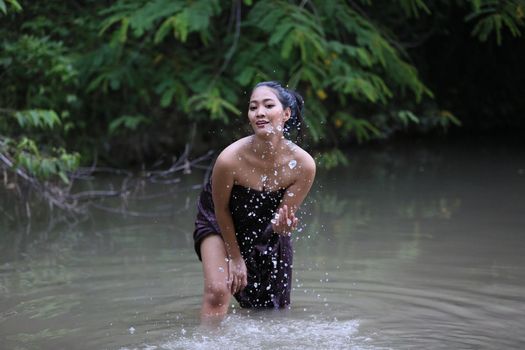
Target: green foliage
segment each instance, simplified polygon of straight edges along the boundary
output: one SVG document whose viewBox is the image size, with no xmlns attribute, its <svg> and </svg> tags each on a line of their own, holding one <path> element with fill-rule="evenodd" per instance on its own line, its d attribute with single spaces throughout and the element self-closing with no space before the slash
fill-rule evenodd
<svg viewBox="0 0 525 350">
<path fill-rule="evenodd" d="M 354 116 L 341 112 L 337 112 L 334 116 L 335 118 L 334 123 L 336 127 L 340 129 L 340 131 L 343 135 L 354 134 L 358 142 L 360 143 L 371 138 L 376 137 L 376 138 L 381 136 L 381 131 L 369 121 L 365 119 L 361 118 L 355 118 Z"/>
<path fill-rule="evenodd" d="M 323 152 L 318 158 L 317 156 L 316 162 L 319 166 L 327 169 L 331 169 L 337 166 L 342 165 L 348 165 L 348 160 L 344 154 L 340 149 L 334 149 L 327 151 Z"/>
<path fill-rule="evenodd" d="M 3 167 L 7 167 L 9 170 L 14 171 L 21 169 L 30 176 L 45 180 L 51 180 L 55 177 L 60 179 L 67 184 L 69 183 L 68 174 L 78 168 L 80 160 L 80 155 L 76 152 L 68 152 L 62 147 L 55 147 L 48 144 L 43 145 L 33 139 L 34 137 L 45 136 L 45 133 L 62 126 L 62 121 L 58 115 L 53 110 L 26 110 L 17 112 L 4 111 L 0 114 L 4 115 L 3 123 L 0 123 L 0 131 L 10 131 L 10 133 L 18 136 L 12 137 L 0 136 L 0 153 L 8 162 L 2 162 Z"/>
<path fill-rule="evenodd" d="M 241 114 L 241 111 L 238 109 L 231 103 L 227 100 L 221 97 L 219 89 L 215 88 L 210 91 L 203 93 L 195 95 L 189 99 L 188 104 L 191 108 L 191 110 L 197 111 L 206 110 L 210 112 L 210 116 L 212 120 L 217 119 L 221 120 L 227 124 L 229 120 L 227 113 L 228 111 L 235 114 Z"/>
<path fill-rule="evenodd" d="M 141 115 L 131 116 L 125 115 L 113 120 L 109 125 L 109 133 L 112 134 L 118 131 L 123 127 L 130 130 L 136 130 L 139 125 L 149 122 L 147 118 Z"/>
<path fill-rule="evenodd" d="M 68 153 L 62 148 L 53 148 L 48 156 L 42 154 L 33 140 L 24 137 L 18 142 L 12 142 L 12 149 L 15 168 L 22 168 L 30 174 L 42 179 L 47 180 L 55 176 L 60 178 L 64 183 L 69 184 L 68 173 L 73 171 L 79 166 L 80 157 L 78 153 Z"/>
<path fill-rule="evenodd" d="M 345 144 L 386 137 L 396 131 L 411 128 L 444 128 L 461 123 L 452 113 L 441 113 L 438 105 L 427 103 L 433 96 L 401 42 L 389 26 L 393 21 L 424 20 L 440 15 L 439 6 L 457 6 L 472 12 L 466 18 L 477 38 L 486 41 L 493 32 L 500 44 L 506 29 L 514 36 L 520 36 L 523 23 L 523 1 L 460 0 L 453 2 L 406 0 L 384 3 L 371 1 L 319 0 L 304 1 L 266 0 L 223 1 L 215 0 L 119 0 L 107 3 L 91 0 L 84 2 L 23 2 L 0 0 L 0 11 L 3 15 L 0 30 L 0 114 L 10 117 L 0 121 L 0 133 L 10 138 L 10 155 L 25 138 L 33 140 L 40 157 L 63 157 L 60 149 L 79 150 L 87 160 L 95 151 L 102 159 L 129 162 L 137 161 L 125 157 L 139 155 L 139 161 L 155 158 L 161 153 L 178 153 L 189 140 L 188 126 L 198 122 L 203 148 L 220 147 L 239 135 L 236 121 L 244 114 L 251 87 L 262 80 L 278 80 L 302 93 L 306 101 L 305 119 L 310 146 L 331 151 L 321 156 L 322 163 L 329 167 L 344 162 L 344 157 L 337 149 Z M 37 154 L 26 140 L 18 163 L 29 169 Z M 34 171 L 43 174 L 57 173 L 68 167 L 47 163 L 44 170 Z M 206 133 L 229 124 L 216 138 L 207 137 Z M 129 153 L 130 146 L 139 148 Z"/>
<path fill-rule="evenodd" d="M 71 90 L 76 84 L 77 72 L 74 66 L 73 58 L 67 53 L 67 49 L 62 42 L 53 40 L 47 36 L 39 37 L 23 34 L 13 40 L 0 42 L 0 68 L 3 72 L 2 77 L 3 84 L 1 88 L 0 108 L 5 107 L 25 110 L 34 109 L 66 110 L 71 102 L 75 97 Z"/>
<path fill-rule="evenodd" d="M 421 11 L 425 12 L 428 16 L 431 12 L 425 1 L 421 0 L 398 0 L 399 3 L 406 15 L 409 16 L 418 18 Z"/>
<path fill-rule="evenodd" d="M 525 1 L 521 0 L 502 0 L 498 1 L 490 0 L 471 0 L 472 11 L 465 19 L 469 21 L 476 20 L 477 22 L 472 30 L 472 34 L 482 41 L 486 41 L 493 32 L 496 37 L 496 41 L 500 46 L 502 42 L 503 29 L 509 30 L 512 36 L 517 37 L 521 36 L 521 29 L 525 24 L 523 20 L 525 8 Z"/>
<path fill-rule="evenodd" d="M 25 111 L 18 111 L 14 113 L 14 117 L 17 121 L 21 128 L 28 127 L 32 127 L 41 128 L 46 127 L 51 129 L 55 126 L 61 124 L 61 122 L 58 116 L 55 111 L 49 110 L 27 110 Z"/>
<path fill-rule="evenodd" d="M 56 177 L 68 183 L 67 174 L 78 166 L 80 157 L 78 153 L 65 151 L 64 147 L 65 143 L 64 136 L 74 127 L 70 117 L 73 108 L 79 101 L 76 94 L 77 84 L 77 71 L 74 66 L 74 60 L 63 42 L 48 37 L 22 33 L 13 37 L 13 33 L 5 33 L 4 38 L 12 38 L 12 40 L 3 40 L 0 44 L 0 70 L 2 77 L 0 104 L 0 136 L 3 140 L 2 155 L 11 161 L 11 170 L 22 169 L 30 175 L 46 180 Z M 39 19 L 37 24 L 23 23 L 28 27 L 39 31 L 42 23 Z"/>
<path fill-rule="evenodd" d="M 406 126 L 410 123 L 420 124 L 420 120 L 415 114 L 408 110 L 401 110 L 396 113 L 397 117 L 401 120 L 404 125 L 405 126 Z"/>
<path fill-rule="evenodd" d="M 7 15 L 8 11 L 8 9 L 7 5 L 10 5 L 10 10 L 12 10 L 16 12 L 18 12 L 22 10 L 22 8 L 20 4 L 17 0 L 0 0 L 0 12 L 1 12 L 5 15 Z"/>
</svg>

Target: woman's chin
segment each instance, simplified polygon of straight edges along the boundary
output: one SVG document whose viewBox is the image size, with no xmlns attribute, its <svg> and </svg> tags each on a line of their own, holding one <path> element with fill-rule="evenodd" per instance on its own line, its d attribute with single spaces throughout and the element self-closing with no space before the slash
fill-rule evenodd
<svg viewBox="0 0 525 350">
<path fill-rule="evenodd" d="M 266 137 L 271 137 L 275 135 L 276 134 L 275 129 L 271 126 L 265 126 L 263 127 L 255 127 L 253 128 L 254 134 L 259 136 Z"/>
</svg>

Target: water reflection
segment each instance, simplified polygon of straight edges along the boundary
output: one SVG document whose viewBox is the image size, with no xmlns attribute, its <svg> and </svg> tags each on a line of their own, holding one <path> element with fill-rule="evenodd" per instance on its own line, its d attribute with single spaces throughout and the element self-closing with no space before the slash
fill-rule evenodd
<svg viewBox="0 0 525 350">
<path fill-rule="evenodd" d="M 243 348 L 248 344 L 255 349 L 280 349 L 487 348 L 520 348 L 525 342 L 525 237 L 522 232 L 525 222 L 525 175 L 518 170 L 525 168 L 523 152 L 492 153 L 476 149 L 428 150 L 417 151 L 398 149 L 379 152 L 365 151 L 353 154 L 350 168 L 321 174 L 309 202 L 305 204 L 301 231 L 294 235 L 295 249 L 292 308 L 284 312 L 256 312 L 234 308 L 220 328 L 210 334 L 199 327 L 199 314 L 203 272 L 192 248 L 194 205 L 198 191 L 189 185 L 200 183 L 200 176 L 187 177 L 186 191 L 176 192 L 167 204 L 165 196 L 126 205 L 132 211 L 154 213 L 157 208 L 174 212 L 172 216 L 144 216 L 122 215 L 94 209 L 84 221 L 56 220 L 52 227 L 46 222 L 33 222 L 30 231 L 20 231 L 3 220 L 0 263 L 0 349 L 97 349 L 101 348 L 132 349 Z"/>
</svg>

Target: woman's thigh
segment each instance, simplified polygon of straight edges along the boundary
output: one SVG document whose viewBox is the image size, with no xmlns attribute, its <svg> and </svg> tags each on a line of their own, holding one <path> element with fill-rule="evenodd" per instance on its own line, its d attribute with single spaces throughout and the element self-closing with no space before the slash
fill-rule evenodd
<svg viewBox="0 0 525 350">
<path fill-rule="evenodd" d="M 227 254 L 222 237 L 218 235 L 210 235 L 203 240 L 200 247 L 204 276 L 205 290 L 210 288 L 214 290 L 221 289 L 229 290 L 227 282 L 228 276 L 228 269 Z"/>
</svg>

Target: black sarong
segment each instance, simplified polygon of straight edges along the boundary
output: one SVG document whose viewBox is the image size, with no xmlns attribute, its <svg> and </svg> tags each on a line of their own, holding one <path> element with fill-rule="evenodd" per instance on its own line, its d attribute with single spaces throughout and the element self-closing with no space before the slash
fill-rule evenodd
<svg viewBox="0 0 525 350">
<path fill-rule="evenodd" d="M 285 189 L 274 191 L 260 191 L 235 184 L 232 189 L 229 205 L 235 228 L 236 236 L 242 256 L 246 263 L 248 275 L 248 284 L 245 289 L 234 295 L 241 307 L 250 308 L 282 308 L 287 306 L 290 302 L 293 251 L 290 237 L 274 233 L 270 220 L 272 219 L 285 193 Z M 211 185 L 209 181 L 200 195 L 194 233 L 195 249 L 200 260 L 200 245 L 204 238 L 212 234 L 221 234 L 215 215 L 211 191 Z"/>
</svg>

